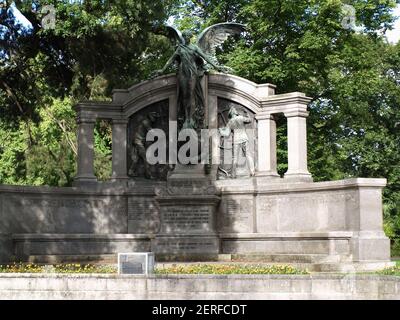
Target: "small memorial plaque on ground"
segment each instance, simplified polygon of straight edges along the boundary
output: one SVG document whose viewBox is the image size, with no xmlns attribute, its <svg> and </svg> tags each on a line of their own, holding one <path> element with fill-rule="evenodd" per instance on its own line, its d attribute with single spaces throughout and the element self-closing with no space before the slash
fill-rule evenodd
<svg viewBox="0 0 400 320">
<path fill-rule="evenodd" d="M 118 253 L 118 273 L 121 274 L 145 274 L 145 275 L 153 273 L 154 269 L 154 254 L 147 252 L 145 253 Z"/>
</svg>

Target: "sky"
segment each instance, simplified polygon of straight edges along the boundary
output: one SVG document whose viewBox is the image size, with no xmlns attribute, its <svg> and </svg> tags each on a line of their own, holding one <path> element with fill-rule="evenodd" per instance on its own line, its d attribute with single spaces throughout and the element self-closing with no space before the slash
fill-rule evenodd
<svg viewBox="0 0 400 320">
<path fill-rule="evenodd" d="M 396 21 L 395 26 L 396 27 L 392 30 L 387 32 L 387 37 L 389 42 L 393 43 L 397 43 L 400 39 L 400 18 Z M 395 16 L 400 17 L 400 5 L 398 5 L 398 6 L 394 12 Z"/>
<path fill-rule="evenodd" d="M 388 31 L 386 35 L 389 42 L 394 43 L 394 44 L 398 42 L 400 40 L 400 5 L 398 5 L 394 12 L 395 16 L 399 17 L 399 18 L 396 22 L 393 30 Z M 15 15 L 23 24 L 28 26 L 30 23 L 26 20 L 24 16 L 20 14 L 18 10 L 17 11 L 14 6 L 13 11 Z"/>
</svg>

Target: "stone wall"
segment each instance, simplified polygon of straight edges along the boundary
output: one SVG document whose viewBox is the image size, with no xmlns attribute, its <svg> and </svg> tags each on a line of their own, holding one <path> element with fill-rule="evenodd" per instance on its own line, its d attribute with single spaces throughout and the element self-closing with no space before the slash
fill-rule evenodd
<svg viewBox="0 0 400 320">
<path fill-rule="evenodd" d="M 255 180 L 249 179 L 238 181 L 220 181 L 216 182 L 222 193 L 222 198 L 218 218 L 219 229 L 223 253 L 250 253 L 293 254 L 298 253 L 336 255 L 357 261 L 390 260 L 389 241 L 383 232 L 382 197 L 382 189 L 385 185 L 385 179 L 353 179 L 341 181 L 314 183 L 285 183 L 284 179 L 278 183 L 266 183 Z"/>
<path fill-rule="evenodd" d="M 0 262 L 9 262 L 12 255 L 13 248 L 12 243 L 11 236 L 6 234 L 0 234 Z"/>
<path fill-rule="evenodd" d="M 193 299 L 222 300 L 231 300 L 303 299 L 377 299 L 400 300 L 400 277 L 390 276 L 362 275 L 307 275 L 303 276 L 289 275 L 231 275 L 227 276 L 209 275 L 176 275 L 154 276 L 81 275 L 21 274 L 1 274 L 0 279 L 0 299 L 16 300 L 21 299 L 72 299 L 76 300 L 97 299 L 116 299 L 189 300 Z"/>
<path fill-rule="evenodd" d="M 0 263 L 8 263 L 14 255 L 16 260 L 26 260 L 29 256 L 44 255 L 91 255 L 114 254 L 118 252 L 151 251 L 151 235 L 154 231 L 153 223 L 147 217 L 151 217 L 151 211 L 137 205 L 132 199 L 137 197 L 142 200 L 141 205 L 147 205 L 149 195 L 143 186 L 140 192 L 131 193 L 117 185 L 105 184 L 93 184 L 92 186 L 68 188 L 32 187 L 12 186 L 0 186 Z"/>
<path fill-rule="evenodd" d="M 217 234 L 220 238 L 220 254 L 256 254 L 275 255 L 296 254 L 329 256 L 332 262 L 390 261 L 389 239 L 383 234 L 382 199 L 381 194 L 385 179 L 354 179 L 342 181 L 315 183 L 285 183 L 285 179 L 278 183 L 268 183 L 257 178 L 252 179 L 215 181 L 215 185 L 220 192 L 221 201 L 217 214 Z M 32 255 L 81 254 L 110 254 L 123 251 L 148 251 L 156 249 L 152 245 L 152 239 L 160 230 L 160 212 L 155 198 L 154 189 L 163 183 L 151 182 L 135 183 L 124 187 L 101 183 L 90 186 L 75 188 L 23 187 L 0 186 L 0 259 L 5 262 L 13 252 L 19 258 Z"/>
<path fill-rule="evenodd" d="M 0 192 L 1 204 L 0 215 L 2 230 L 10 234 L 31 233 L 100 233 L 104 234 L 115 233 L 127 233 L 127 207 L 126 198 L 120 191 L 109 188 L 96 189 L 66 188 L 26 187 L 0 186 Z"/>
</svg>

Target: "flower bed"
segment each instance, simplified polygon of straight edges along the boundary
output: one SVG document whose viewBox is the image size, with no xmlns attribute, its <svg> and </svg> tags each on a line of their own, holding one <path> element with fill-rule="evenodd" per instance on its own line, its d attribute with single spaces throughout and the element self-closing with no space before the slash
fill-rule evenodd
<svg viewBox="0 0 400 320">
<path fill-rule="evenodd" d="M 397 262 L 397 265 L 393 267 L 387 268 L 386 268 L 383 270 L 378 272 L 378 274 L 385 275 L 391 275 L 400 276 L 400 262 Z"/>
<path fill-rule="evenodd" d="M 213 274 L 217 275 L 240 274 L 299 274 L 309 274 L 308 270 L 303 270 L 295 268 L 291 266 L 285 265 L 262 266 L 256 265 L 224 265 L 214 264 L 210 265 L 204 264 L 198 264 L 196 265 L 179 265 L 170 267 L 162 268 L 157 268 L 155 271 L 156 274 Z"/>
<path fill-rule="evenodd" d="M 18 263 L 7 265 L 0 265 L 0 273 L 116 273 L 118 269 L 114 266 L 108 265 L 95 265 L 87 264 L 83 265 L 79 264 L 68 264 L 46 265 L 40 265 L 29 263 L 30 264 Z"/>
</svg>

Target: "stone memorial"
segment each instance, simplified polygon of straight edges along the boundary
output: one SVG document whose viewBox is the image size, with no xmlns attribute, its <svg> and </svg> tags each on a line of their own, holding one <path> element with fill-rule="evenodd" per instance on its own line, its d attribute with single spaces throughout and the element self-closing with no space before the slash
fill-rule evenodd
<svg viewBox="0 0 400 320">
<path fill-rule="evenodd" d="M 390 265 L 390 242 L 383 232 L 382 193 L 387 181 L 382 178 L 368 179 L 360 178 L 327 182 L 314 182 L 307 166 L 307 107 L 312 99 L 299 92 L 277 94 L 274 84 L 257 84 L 230 74 L 228 68 L 219 65 L 214 57 L 215 49 L 230 36 L 240 36 L 245 26 L 233 23 L 224 23 L 209 27 L 200 34 L 196 43 L 192 43 L 192 34 L 169 27 L 161 28 L 157 32 L 170 36 L 176 45 L 176 50 L 164 69 L 154 73 L 153 78 L 126 89 L 114 89 L 112 102 L 83 102 L 76 105 L 78 132 L 77 174 L 73 187 L 67 188 L 0 186 L 0 262 L 19 261 L 51 261 L 101 259 L 122 252 L 154 252 L 157 261 L 208 261 L 221 259 L 273 262 L 305 262 L 324 265 L 330 270 L 339 270 L 343 264 L 364 270 L 372 270 Z M 107 182 L 98 182 L 94 173 L 94 124 L 99 119 L 109 119 L 112 123 L 112 179 Z M 282 177 L 277 173 L 277 114 L 287 118 L 288 170 Z M 174 62 L 178 73 L 161 75 Z"/>
</svg>

